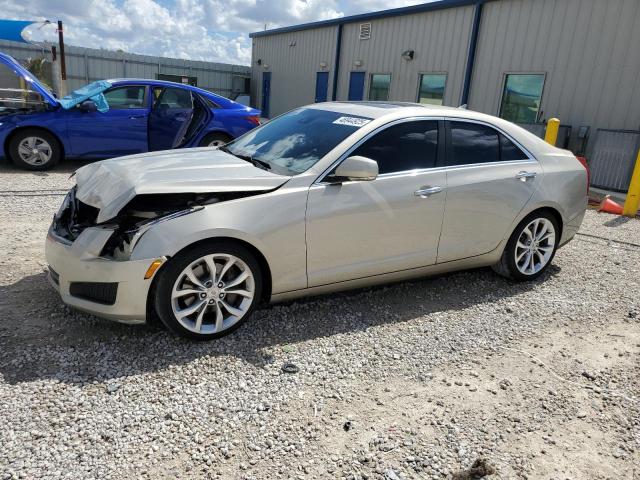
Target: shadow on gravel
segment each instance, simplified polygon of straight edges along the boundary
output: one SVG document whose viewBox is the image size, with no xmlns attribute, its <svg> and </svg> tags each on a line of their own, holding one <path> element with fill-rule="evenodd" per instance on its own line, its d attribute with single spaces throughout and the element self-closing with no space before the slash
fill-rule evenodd
<svg viewBox="0 0 640 480">
<path fill-rule="evenodd" d="M 162 370 L 174 365 L 182 365 L 205 356 L 234 357 L 260 368 L 273 360 L 264 348 L 289 345 L 314 339 L 363 330 L 391 322 L 403 322 L 422 316 L 467 308 L 477 304 L 491 303 L 526 292 L 561 271 L 556 265 L 552 265 L 542 278 L 530 283 L 514 283 L 497 276 L 487 268 L 369 289 L 312 298 L 290 303 L 265 307 L 255 312 L 253 318 L 231 335 L 212 342 L 194 342 L 175 337 L 156 325 L 129 326 L 98 319 L 90 315 L 68 309 L 48 284 L 45 273 L 29 276 L 13 284 L 0 287 L 0 373 L 6 382 L 15 383 L 46 379 L 79 385 Z"/>
</svg>

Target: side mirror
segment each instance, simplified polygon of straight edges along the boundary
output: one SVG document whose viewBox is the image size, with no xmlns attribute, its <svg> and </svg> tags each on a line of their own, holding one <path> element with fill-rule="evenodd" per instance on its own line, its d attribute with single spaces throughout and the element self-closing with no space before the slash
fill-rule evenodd
<svg viewBox="0 0 640 480">
<path fill-rule="evenodd" d="M 333 176 L 339 178 L 345 178 L 354 181 L 368 181 L 375 180 L 379 173 L 377 161 L 361 156 L 351 156 L 346 159 L 337 167 Z"/>
<path fill-rule="evenodd" d="M 91 100 L 86 100 L 82 102 L 81 102 L 79 106 L 80 110 L 84 112 L 96 112 L 97 110 L 97 106 L 95 102 Z"/>
</svg>

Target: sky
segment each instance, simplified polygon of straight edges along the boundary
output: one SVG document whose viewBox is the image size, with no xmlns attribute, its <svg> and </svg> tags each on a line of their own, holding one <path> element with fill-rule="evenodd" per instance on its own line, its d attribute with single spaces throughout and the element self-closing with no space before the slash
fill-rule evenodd
<svg viewBox="0 0 640 480">
<path fill-rule="evenodd" d="M 251 60 L 251 44 L 248 33 L 273 28 L 422 3 L 426 0 L 360 0 L 356 1 L 336 0 L 27 0 L 0 0 L 0 15 L 6 19 L 64 21 L 65 43 L 81 46 L 161 56 L 249 65 Z M 54 25 L 39 28 L 35 26 L 29 27 L 32 40 L 53 40 L 57 38 Z"/>
</svg>

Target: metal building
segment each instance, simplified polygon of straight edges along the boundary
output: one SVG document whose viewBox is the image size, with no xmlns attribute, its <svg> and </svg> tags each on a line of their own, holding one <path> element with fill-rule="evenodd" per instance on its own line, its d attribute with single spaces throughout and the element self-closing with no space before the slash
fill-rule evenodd
<svg viewBox="0 0 640 480">
<path fill-rule="evenodd" d="M 188 60 L 133 54 L 129 53 L 79 47 L 67 45 L 65 51 L 68 91 L 76 89 L 92 81 L 113 78 L 137 78 L 160 79 L 194 84 L 199 87 L 227 97 L 237 93 L 248 93 L 250 70 L 248 66 Z M 10 55 L 22 62 L 34 58 L 44 58 L 51 61 L 50 47 L 6 41 L 0 41 L 0 51 Z"/>
<path fill-rule="evenodd" d="M 390 100 L 442 104 L 452 106 L 468 104 L 468 108 L 507 118 L 539 134 L 544 131 L 544 121 L 554 116 L 561 119 L 565 136 L 558 142 L 577 152 L 593 153 L 596 136 L 607 129 L 630 131 L 640 137 L 640 0 L 440 0 L 419 5 L 252 33 L 252 93 L 256 106 L 272 117 L 300 105 L 327 100 Z"/>
</svg>

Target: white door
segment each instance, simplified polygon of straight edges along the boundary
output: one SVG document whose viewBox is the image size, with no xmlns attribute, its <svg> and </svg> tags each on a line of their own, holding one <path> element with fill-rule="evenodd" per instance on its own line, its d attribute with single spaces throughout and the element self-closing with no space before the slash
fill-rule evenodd
<svg viewBox="0 0 640 480">
<path fill-rule="evenodd" d="M 349 181 L 335 184 L 319 183 L 310 187 L 307 210 L 307 266 L 309 286 L 317 286 L 430 265 L 436 262 L 438 244 L 445 202 L 446 175 L 444 169 L 436 168 L 438 152 L 438 122 L 432 119 L 397 123 L 370 137 L 350 154 L 363 156 L 377 161 L 380 173 L 377 179 L 370 181 Z"/>
<path fill-rule="evenodd" d="M 530 199 L 540 182 L 543 173 L 539 163 L 503 134 L 490 126 L 480 123 L 461 121 L 449 121 L 447 127 L 447 196 L 437 263 L 480 255 L 494 250 L 502 239 L 510 235 L 510 228 L 514 220 Z"/>
</svg>

